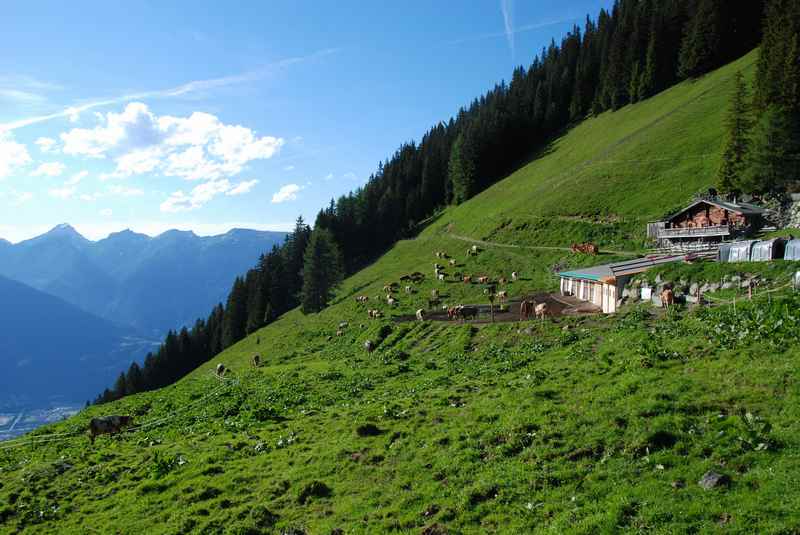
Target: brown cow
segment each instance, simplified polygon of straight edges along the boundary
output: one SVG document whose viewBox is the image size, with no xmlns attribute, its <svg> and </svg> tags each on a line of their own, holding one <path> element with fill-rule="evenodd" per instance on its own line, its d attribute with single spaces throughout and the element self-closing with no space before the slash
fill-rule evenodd
<svg viewBox="0 0 800 535">
<path fill-rule="evenodd" d="M 597 245 L 589 242 L 583 243 L 571 243 L 571 251 L 574 253 L 582 253 L 590 255 L 596 255 L 599 253 L 599 249 Z"/>
<path fill-rule="evenodd" d="M 463 282 L 466 283 L 471 283 L 472 281 L 472 277 L 470 276 L 464 276 L 463 278 Z"/>
<path fill-rule="evenodd" d="M 256 354 L 251 357 L 251 365 L 252 367 L 257 368 L 260 366 L 260 362 L 261 358 L 259 354 Z"/>
<path fill-rule="evenodd" d="M 537 319 L 541 319 L 543 321 L 548 313 L 547 303 L 540 303 L 536 305 L 534 310 Z"/>
<path fill-rule="evenodd" d="M 487 276 L 482 276 L 478 278 L 478 283 L 481 284 L 485 284 L 489 282 L 489 277 Z"/>
<path fill-rule="evenodd" d="M 92 444 L 93 444 L 97 435 L 107 434 L 111 435 L 119 433 L 124 428 L 133 424 L 133 417 L 127 415 L 123 416 L 117 415 L 109 416 L 96 418 L 92 418 L 89 424 L 89 431 Z"/>
<path fill-rule="evenodd" d="M 527 320 L 531 315 L 533 311 L 534 305 L 532 301 L 525 299 L 520 304 L 520 321 Z"/>
<path fill-rule="evenodd" d="M 673 290 L 669 288 L 665 288 L 661 293 L 662 308 L 669 308 L 669 306 L 674 304 L 674 294 Z"/>
</svg>

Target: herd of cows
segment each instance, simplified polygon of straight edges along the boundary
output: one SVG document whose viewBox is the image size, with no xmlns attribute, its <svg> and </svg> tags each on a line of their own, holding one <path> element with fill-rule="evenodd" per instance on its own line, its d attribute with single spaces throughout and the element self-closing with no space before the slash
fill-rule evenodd
<svg viewBox="0 0 800 535">
<path fill-rule="evenodd" d="M 493 280 L 487 276 L 474 276 L 456 271 L 451 276 L 444 270 L 444 266 L 436 262 L 434 266 L 434 275 L 439 282 L 453 281 L 468 284 L 475 283 L 485 285 L 484 294 L 503 303 L 509 299 L 507 290 L 496 291 L 496 285 L 508 284 L 509 279 L 502 277 Z M 92 418 L 89 424 L 89 434 L 92 444 L 97 436 L 105 434 L 113 435 L 121 432 L 133 426 L 133 417 L 125 415 L 114 415 L 96 418 Z M 428 303 L 430 308 L 441 306 L 441 310 L 446 311 L 447 320 L 464 320 L 477 319 L 480 307 L 473 305 L 441 305 L 439 289 L 432 289 Z M 537 302 L 531 298 L 524 298 L 519 305 L 519 317 L 521 321 L 534 317 L 543 321 L 548 315 L 548 306 L 546 302 Z M 400 277 L 400 282 L 405 283 L 403 291 L 407 294 L 417 293 L 414 285 L 424 282 L 425 276 L 420 272 L 414 272 Z M 395 282 L 384 284 L 385 302 L 390 307 L 397 307 L 399 302 L 396 296 L 400 290 L 400 284 Z M 571 251 L 594 255 L 599 253 L 597 246 L 590 243 L 572 244 Z M 447 260 L 450 267 L 456 267 L 459 263 L 444 251 L 435 251 L 436 259 Z M 217 377 L 224 378 L 230 371 L 224 364 L 218 363 L 214 371 Z M 367 312 L 369 319 L 381 318 L 384 314 L 378 309 L 368 307 Z M 475 257 L 482 251 L 478 246 L 472 245 L 466 252 L 467 257 Z M 673 302 L 670 289 L 665 289 L 661 300 L 667 305 Z M 368 304 L 371 297 L 364 295 L 357 295 L 354 300 L 359 304 Z M 425 309 L 418 309 L 414 317 L 421 322 L 426 319 L 427 313 Z M 261 364 L 261 356 L 256 354 L 250 360 L 251 367 L 258 368 Z M 364 349 L 369 353 L 374 351 L 376 344 L 368 339 L 364 344 Z M 519 281 L 519 273 L 515 271 L 510 272 L 510 281 Z M 347 322 L 341 322 L 336 335 L 341 335 L 347 326 Z M 375 300 L 380 301 L 381 297 L 376 295 Z"/>
<path fill-rule="evenodd" d="M 508 290 L 498 290 L 496 286 L 519 280 L 519 272 L 512 271 L 509 278 L 501 276 L 495 280 L 485 275 L 477 276 L 456 271 L 451 274 L 445 271 L 445 266 L 436 261 L 433 266 L 433 273 L 436 280 L 442 282 L 461 282 L 465 284 L 478 284 L 485 285 L 484 293 L 493 303 L 495 299 L 501 304 L 501 308 L 508 309 L 504 304 L 509 300 Z M 418 291 L 414 285 L 425 281 L 425 276 L 420 272 L 414 272 L 400 277 L 400 282 L 388 282 L 383 287 L 384 296 L 375 296 L 374 300 L 378 302 L 384 301 L 388 307 L 393 308 L 399 306 L 399 298 L 396 294 L 400 293 L 401 283 L 408 283 L 403 286 L 404 294 L 413 294 Z M 479 306 L 462 304 L 454 305 L 441 304 L 439 289 L 432 289 L 427 303 L 429 309 L 445 311 L 448 320 L 462 320 L 477 319 L 480 311 Z M 537 303 L 532 299 L 525 299 L 520 303 L 519 316 L 521 321 L 534 316 L 543 319 L 548 313 L 547 303 Z M 451 267 L 458 267 L 458 262 L 444 251 L 434 251 L 437 259 L 446 260 Z M 383 318 L 383 313 L 380 309 L 368 307 L 366 311 L 369 319 Z M 573 250 L 576 246 L 582 251 L 595 251 L 591 254 L 597 254 L 597 246 L 593 244 L 573 244 Z M 415 318 L 420 321 L 426 320 L 430 313 L 423 308 L 416 309 Z M 482 251 L 476 244 L 465 251 L 468 258 L 476 256 Z M 357 304 L 368 304 L 372 300 L 366 295 L 359 295 L 354 298 Z"/>
</svg>

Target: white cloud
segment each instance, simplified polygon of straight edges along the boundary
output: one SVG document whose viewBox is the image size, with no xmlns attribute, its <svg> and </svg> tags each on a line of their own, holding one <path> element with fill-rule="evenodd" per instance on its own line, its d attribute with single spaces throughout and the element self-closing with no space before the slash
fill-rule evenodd
<svg viewBox="0 0 800 535">
<path fill-rule="evenodd" d="M 332 173 L 328 173 L 324 178 L 324 180 L 328 181 L 333 179 L 334 178 L 334 174 Z"/>
<path fill-rule="evenodd" d="M 283 170 L 288 172 L 289 171 L 293 171 L 295 168 L 295 166 L 293 165 L 288 165 L 283 167 Z"/>
<path fill-rule="evenodd" d="M 41 152 L 46 153 L 52 152 L 56 152 L 56 146 L 57 142 L 55 139 L 47 137 L 39 137 L 34 143 L 37 145 Z"/>
<path fill-rule="evenodd" d="M 127 105 L 121 113 L 108 112 L 99 125 L 91 129 L 77 128 L 61 134 L 64 153 L 95 158 L 112 157 L 116 165 L 115 170 L 103 178 L 117 178 L 155 172 L 186 179 L 210 181 L 237 176 L 249 162 L 273 157 L 284 144 L 284 139 L 271 136 L 257 136 L 252 129 L 237 125 L 227 125 L 211 114 L 196 111 L 187 117 L 155 116 L 144 103 L 135 102 Z"/>
<path fill-rule="evenodd" d="M 59 162 L 47 162 L 39 165 L 31 174 L 31 176 L 45 176 L 54 177 L 59 176 L 65 171 L 66 167 L 63 163 Z"/>
<path fill-rule="evenodd" d="M 76 185 L 84 178 L 88 175 L 88 171 L 84 170 L 77 173 L 73 174 L 70 178 L 65 181 L 65 185 L 69 186 Z"/>
<path fill-rule="evenodd" d="M 355 173 L 351 172 L 348 172 L 343 175 L 343 178 L 345 178 L 349 180 L 357 180 L 357 177 Z"/>
<path fill-rule="evenodd" d="M 72 198 L 75 193 L 76 189 L 73 185 L 60 188 L 53 188 L 48 190 L 48 193 L 50 196 L 62 199 L 67 199 Z"/>
<path fill-rule="evenodd" d="M 293 201 L 297 199 L 297 193 L 304 188 L 296 184 L 293 183 L 282 186 L 278 191 L 273 194 L 271 202 L 276 204 L 285 202 L 289 201 Z"/>
<path fill-rule="evenodd" d="M 181 190 L 172 193 L 160 206 L 161 211 L 167 213 L 174 213 L 194 210 L 199 208 L 209 202 L 215 197 L 221 194 L 232 196 L 239 195 L 249 192 L 258 181 L 256 180 L 247 181 L 232 185 L 228 179 L 218 179 L 205 182 L 193 188 L 188 194 Z"/>
<path fill-rule="evenodd" d="M 21 205 L 29 201 L 33 198 L 33 193 L 29 192 L 25 192 L 11 191 L 10 193 L 12 198 L 11 205 L 16 207 Z"/>
<path fill-rule="evenodd" d="M 102 197 L 102 194 L 98 192 L 95 192 L 91 194 L 81 194 L 79 197 L 80 200 L 87 202 L 93 202 L 97 200 L 98 198 Z"/>
<path fill-rule="evenodd" d="M 137 188 L 132 188 L 124 186 L 118 185 L 112 185 L 107 188 L 107 191 L 112 195 L 116 195 L 125 197 L 140 196 L 144 194 L 144 190 Z"/>
<path fill-rule="evenodd" d="M 25 145 L 14 141 L 12 134 L 0 131 L 0 179 L 8 176 L 19 168 L 28 164 L 32 161 Z"/>
<path fill-rule="evenodd" d="M 244 194 L 250 192 L 253 187 L 260 181 L 255 179 L 248 181 L 244 181 L 240 183 L 225 193 L 229 196 L 234 196 Z"/>
<path fill-rule="evenodd" d="M 113 215 L 113 210 L 109 208 L 104 208 L 106 209 L 103 209 L 99 212 L 101 216 L 105 217 L 109 217 Z"/>
</svg>

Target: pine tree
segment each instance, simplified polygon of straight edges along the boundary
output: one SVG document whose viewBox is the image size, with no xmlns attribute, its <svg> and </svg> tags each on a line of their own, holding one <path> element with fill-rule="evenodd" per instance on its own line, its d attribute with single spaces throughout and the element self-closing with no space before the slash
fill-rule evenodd
<svg viewBox="0 0 800 535">
<path fill-rule="evenodd" d="M 655 94 L 656 90 L 658 68 L 657 64 L 658 58 L 657 52 L 658 26 L 655 21 L 655 16 L 654 21 L 651 25 L 650 34 L 647 50 L 644 69 L 642 70 L 638 86 L 637 100 L 643 100 Z"/>
<path fill-rule="evenodd" d="M 697 9 L 686 28 L 684 38 L 681 44 L 679 63 L 679 75 L 683 78 L 692 78 L 697 77 L 708 72 L 718 65 L 721 48 L 721 0 L 700 0 Z"/>
<path fill-rule="evenodd" d="M 449 179 L 452 184 L 454 198 L 454 202 L 458 204 L 467 200 L 475 194 L 477 180 L 476 175 L 475 157 L 473 148 L 469 139 L 461 133 L 453 145 L 448 166 L 448 171 Z"/>
<path fill-rule="evenodd" d="M 746 83 L 741 72 L 736 72 L 733 92 L 725 120 L 726 135 L 721 164 L 718 170 L 716 180 L 717 189 L 722 192 L 730 192 L 742 186 L 742 174 L 745 168 L 745 161 L 747 153 L 749 131 L 752 124 L 750 113 Z"/>
<path fill-rule="evenodd" d="M 306 313 L 319 312 L 327 305 L 332 296 L 332 291 L 342 278 L 342 261 L 338 246 L 335 242 L 331 233 L 325 228 L 315 228 L 312 234 L 304 256 L 304 278 L 301 299 L 302 312 Z"/>
<path fill-rule="evenodd" d="M 782 96 L 782 104 L 790 112 L 796 114 L 800 113 L 800 49 L 798 49 L 798 34 L 794 33 L 788 47 L 784 65 Z"/>
<path fill-rule="evenodd" d="M 144 378 L 139 363 L 133 362 L 129 368 L 126 377 L 126 393 L 128 394 L 140 392 L 145 390 Z"/>
<path fill-rule="evenodd" d="M 758 193 L 777 192 L 782 191 L 787 182 L 799 180 L 798 165 L 800 161 L 800 144 L 797 121 L 793 115 L 783 108 L 773 105 L 768 108 L 757 121 L 753 130 L 750 149 L 748 153 L 746 170 L 744 174 L 745 191 Z"/>
<path fill-rule="evenodd" d="M 237 277 L 228 298 L 225 308 L 223 320 L 222 339 L 223 348 L 227 348 L 242 339 L 246 333 L 247 309 L 247 291 L 244 281 L 241 277 Z"/>
</svg>

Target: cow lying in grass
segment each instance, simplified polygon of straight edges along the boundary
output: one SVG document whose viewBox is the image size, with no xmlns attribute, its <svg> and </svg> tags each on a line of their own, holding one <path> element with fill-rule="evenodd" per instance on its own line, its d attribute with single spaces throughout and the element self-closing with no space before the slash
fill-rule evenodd
<svg viewBox="0 0 800 535">
<path fill-rule="evenodd" d="M 94 444 L 96 436 L 104 434 L 114 435 L 118 433 L 124 428 L 133 424 L 133 416 L 126 416 L 114 415 L 112 416 L 108 416 L 96 418 L 92 418 L 89 424 L 89 431 L 92 444 Z"/>
</svg>

